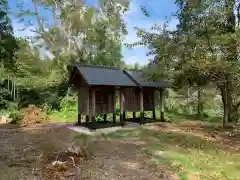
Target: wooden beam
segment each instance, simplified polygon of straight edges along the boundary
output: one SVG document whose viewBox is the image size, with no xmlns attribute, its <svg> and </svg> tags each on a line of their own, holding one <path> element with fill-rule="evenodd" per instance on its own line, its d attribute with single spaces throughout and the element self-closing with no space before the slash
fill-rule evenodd
<svg viewBox="0 0 240 180">
<path fill-rule="evenodd" d="M 155 121 L 156 118 L 155 107 L 155 88 L 152 92 L 152 100 L 153 106 L 152 117 Z"/>
<path fill-rule="evenodd" d="M 133 119 L 136 119 L 136 112 L 133 112 Z"/>
<path fill-rule="evenodd" d="M 90 88 L 88 88 L 88 91 L 86 101 L 86 124 L 88 125 L 89 124 L 90 116 L 90 97 L 89 99 L 90 95 Z"/>
<path fill-rule="evenodd" d="M 126 116 L 126 111 L 124 111 L 123 114 L 123 120 L 125 121 L 127 119 Z"/>
<path fill-rule="evenodd" d="M 104 114 L 104 122 L 107 122 L 107 114 Z"/>
<path fill-rule="evenodd" d="M 164 89 L 160 89 L 160 120 L 162 121 L 166 120 L 164 118 Z"/>
<path fill-rule="evenodd" d="M 81 122 L 81 117 L 82 117 L 80 113 L 78 113 L 78 123 L 80 126 Z"/>
<path fill-rule="evenodd" d="M 120 89 L 120 123 L 123 127 L 124 123 L 124 96 L 123 91 L 124 90 Z"/>
<path fill-rule="evenodd" d="M 152 117 L 155 121 L 156 118 L 156 114 L 154 109 L 152 112 Z"/>
<path fill-rule="evenodd" d="M 78 102 L 77 100 L 78 104 L 78 108 L 77 113 L 78 111 L 78 124 L 81 124 L 81 113 L 80 100 L 81 102 L 80 97 L 80 89 L 78 92 L 78 97 L 77 95 Z"/>
<path fill-rule="evenodd" d="M 140 94 L 140 125 L 143 121 L 144 119 L 144 110 L 143 97 L 143 89 L 141 89 Z"/>
<path fill-rule="evenodd" d="M 95 104 L 96 100 L 95 95 L 95 91 L 93 88 L 91 91 L 92 95 L 92 99 L 91 104 L 92 102 L 92 115 L 91 113 L 92 117 L 92 125 L 93 129 L 96 129 L 96 121 L 95 117 L 96 113 L 96 105 L 95 107 L 96 103 Z"/>
<path fill-rule="evenodd" d="M 114 88 L 113 93 L 113 123 L 116 123 L 116 88 Z"/>
</svg>

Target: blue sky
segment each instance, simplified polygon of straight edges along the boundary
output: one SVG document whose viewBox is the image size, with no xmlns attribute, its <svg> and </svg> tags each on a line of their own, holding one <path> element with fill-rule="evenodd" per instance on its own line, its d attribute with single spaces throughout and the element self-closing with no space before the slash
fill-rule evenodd
<svg viewBox="0 0 240 180">
<path fill-rule="evenodd" d="M 130 9 L 123 17 L 127 27 L 128 34 L 125 38 L 124 43 L 132 43 L 138 40 L 134 27 L 144 28 L 149 30 L 154 23 L 161 24 L 163 25 L 166 19 L 170 19 L 169 28 L 173 30 L 178 22 L 172 15 L 178 9 L 174 3 L 175 0 L 131 0 Z M 148 63 L 149 57 L 146 56 L 148 50 L 144 47 L 136 47 L 130 50 L 123 45 L 122 51 L 124 58 L 125 63 L 129 64 L 133 64 L 137 62 L 142 65 Z M 18 10 L 16 0 L 9 0 L 9 5 L 12 13 L 11 17 L 12 19 L 14 30 L 15 35 L 23 37 L 34 36 L 34 32 L 31 31 L 31 27 L 23 31 L 19 30 L 25 26 L 21 23 L 19 23 L 15 16 Z M 141 11 L 140 6 L 146 7 L 151 16 L 149 18 L 144 16 Z M 24 9 L 32 9 L 31 0 L 21 0 L 24 1 Z M 44 11 L 46 18 L 50 16 L 51 18 L 51 14 L 47 11 L 41 8 L 40 11 Z M 33 24 L 35 23 L 33 19 L 29 19 Z"/>
</svg>

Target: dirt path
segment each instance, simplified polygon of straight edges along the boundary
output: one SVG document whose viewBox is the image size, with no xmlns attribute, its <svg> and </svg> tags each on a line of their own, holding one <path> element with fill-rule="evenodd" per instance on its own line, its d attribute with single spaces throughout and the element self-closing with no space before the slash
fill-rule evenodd
<svg viewBox="0 0 240 180">
<path fill-rule="evenodd" d="M 95 149 L 95 152 L 96 158 L 91 161 L 87 162 L 85 165 L 86 168 L 83 174 L 83 177 L 89 179 L 110 180 L 108 179 L 117 180 L 138 180 L 136 179 L 145 180 L 151 179 L 154 180 L 159 180 L 163 179 L 166 180 L 171 178 L 168 173 L 159 167 L 153 167 L 148 164 L 147 165 L 148 159 L 142 156 L 141 149 L 141 144 L 137 145 L 137 144 L 130 141 L 113 141 L 107 140 L 109 141 L 101 141 L 97 143 L 98 149 Z"/>
<path fill-rule="evenodd" d="M 71 144 L 76 134 L 76 133 L 66 128 L 56 128 L 52 129 L 30 129 L 23 130 L 9 129 L 0 131 L 0 179 L 22 180 L 45 179 L 47 178 L 41 178 L 41 173 L 36 173 L 34 169 L 38 168 L 38 160 L 41 154 L 47 153 L 50 154 L 54 152 L 66 150 Z M 171 179 L 167 173 L 158 167 L 152 167 L 147 164 L 148 159 L 140 153 L 141 146 L 133 143 L 109 140 L 100 140 L 95 143 L 92 150 L 94 155 L 94 159 L 83 162 L 80 167 L 80 173 L 74 172 L 71 176 L 61 178 L 64 179 L 72 179 L 113 180 L 132 180 L 136 179 L 141 180 L 150 179 L 154 180 L 167 179 Z"/>
</svg>

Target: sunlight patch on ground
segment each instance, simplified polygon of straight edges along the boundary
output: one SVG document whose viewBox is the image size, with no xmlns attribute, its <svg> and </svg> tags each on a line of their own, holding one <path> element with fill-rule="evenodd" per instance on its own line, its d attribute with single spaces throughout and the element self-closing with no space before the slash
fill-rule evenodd
<svg viewBox="0 0 240 180">
<path fill-rule="evenodd" d="M 135 170 L 140 168 L 140 164 L 135 162 L 123 162 L 122 164 L 125 166 L 127 166 L 127 168 Z"/>
<path fill-rule="evenodd" d="M 237 170 L 240 166 L 240 152 L 232 149 L 223 142 L 225 141 L 229 142 L 229 138 L 224 137 L 220 134 L 216 134 L 216 132 L 211 132 L 207 129 L 204 129 L 207 125 L 200 128 L 197 122 L 194 127 L 192 123 L 190 129 L 175 124 L 163 126 L 160 124 L 149 126 L 143 126 L 145 127 L 129 131 L 125 131 L 123 135 L 119 132 L 115 132 L 114 134 L 110 134 L 109 138 L 116 138 L 128 142 L 132 138 L 139 138 L 146 143 L 142 147 L 142 152 L 149 156 L 151 161 L 159 165 L 166 167 L 167 169 L 176 173 L 180 179 L 190 179 L 188 178 L 197 179 L 240 179 L 240 172 Z M 236 145 L 239 142 L 235 142 Z"/>
</svg>

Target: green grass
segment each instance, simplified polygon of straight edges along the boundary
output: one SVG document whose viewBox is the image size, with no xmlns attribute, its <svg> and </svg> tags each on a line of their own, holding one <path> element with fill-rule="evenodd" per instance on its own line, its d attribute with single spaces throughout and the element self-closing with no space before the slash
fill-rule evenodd
<svg viewBox="0 0 240 180">
<path fill-rule="evenodd" d="M 170 170 L 174 172 L 178 175 L 180 179 L 190 179 L 194 177 L 198 179 L 230 179 L 235 180 L 240 179 L 240 154 L 235 152 L 231 152 L 221 147 L 221 144 L 211 142 L 196 136 L 174 132 L 163 132 L 143 129 L 139 127 L 139 129 L 124 131 L 120 131 L 106 135 L 110 138 L 123 140 L 132 137 L 138 137 L 146 143 L 143 147 L 143 153 L 151 157 L 151 163 L 155 163 L 166 167 Z"/>
<path fill-rule="evenodd" d="M 77 106 L 70 106 L 72 107 L 67 107 L 63 108 L 58 111 L 59 110 L 52 110 L 47 113 L 51 120 L 55 122 L 77 122 Z"/>
<path fill-rule="evenodd" d="M 221 116 L 213 115 L 204 114 L 204 116 L 202 117 L 196 117 L 198 116 L 194 114 L 182 113 L 174 111 L 169 111 L 165 113 L 167 118 L 171 121 L 177 122 L 185 120 L 199 121 L 199 120 L 204 122 L 217 123 L 221 122 L 222 118 Z M 159 116 L 159 112 L 158 111 L 156 112 L 157 116 Z"/>
</svg>

